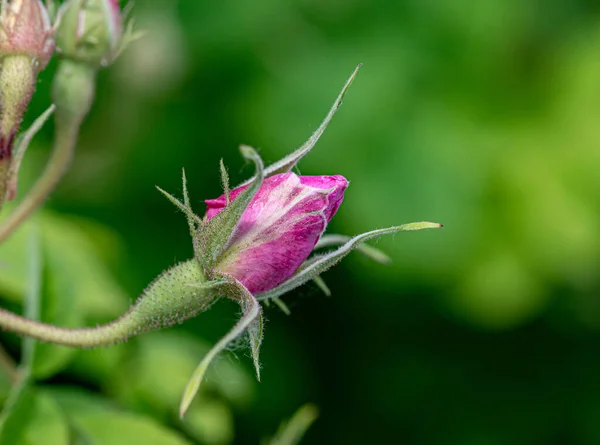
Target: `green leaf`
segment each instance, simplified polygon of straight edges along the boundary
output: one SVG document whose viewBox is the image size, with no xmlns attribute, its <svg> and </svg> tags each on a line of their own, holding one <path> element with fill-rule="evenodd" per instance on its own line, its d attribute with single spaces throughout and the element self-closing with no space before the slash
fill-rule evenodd
<svg viewBox="0 0 600 445">
<path fill-rule="evenodd" d="M 272 176 L 281 173 L 285 173 L 291 171 L 296 164 L 307 154 L 312 150 L 324 132 L 334 116 L 341 106 L 345 95 L 363 64 L 359 64 L 348 79 L 335 101 L 327 115 L 319 127 L 304 144 L 293 152 L 282 159 L 274 163 L 265 169 L 265 177 Z M 250 179 L 239 186 L 248 185 L 254 178 Z"/>
<path fill-rule="evenodd" d="M 0 416 L 0 445 L 14 445 L 22 442 L 30 420 L 30 409 L 35 403 L 33 390 L 29 384 L 28 378 L 21 377 L 15 384 L 4 407 Z"/>
<path fill-rule="evenodd" d="M 26 291 L 25 284 L 29 282 L 27 275 L 27 257 L 26 253 L 27 235 L 34 225 L 39 228 L 44 259 L 45 278 L 42 289 L 43 297 L 41 301 L 41 319 L 46 322 L 66 327 L 80 327 L 90 322 L 95 323 L 108 321 L 123 313 L 128 307 L 128 299 L 100 258 L 98 247 L 90 239 L 90 228 L 81 220 L 72 221 L 66 218 L 55 216 L 48 212 L 42 212 L 25 225 L 4 243 L 0 252 L 0 263 L 5 267 L 0 267 L 0 294 L 6 298 L 15 301 L 21 301 Z M 36 378 L 46 378 L 65 368 L 76 353 L 75 349 L 48 344 L 39 344 L 33 371 Z"/>
<path fill-rule="evenodd" d="M 93 393 L 77 388 L 61 387 L 46 388 L 43 392 L 53 398 L 62 409 L 69 423 L 77 433 L 81 443 L 88 445 L 181 445 L 191 444 L 178 433 L 162 426 L 152 419 L 148 417 L 123 411 L 110 401 Z"/>
<path fill-rule="evenodd" d="M 44 263 L 42 255 L 41 241 L 37 228 L 33 225 L 29 231 L 29 238 L 27 247 L 28 261 L 28 271 L 27 290 L 25 295 L 23 315 L 30 320 L 40 320 L 41 308 Z M 22 362 L 19 368 L 19 372 L 23 374 L 24 378 L 28 378 L 35 364 L 38 341 L 29 337 L 23 337 L 22 346 Z"/>
<path fill-rule="evenodd" d="M 382 229 L 376 230 L 359 235 L 352 238 L 342 246 L 334 251 L 313 257 L 306 261 L 291 278 L 273 289 L 257 295 L 258 300 L 263 300 L 278 297 L 293 289 L 318 276 L 323 272 L 333 266 L 349 253 L 366 241 L 383 236 L 405 231 L 411 231 L 434 228 L 441 228 L 442 224 L 427 222 L 418 222 Z"/>
<path fill-rule="evenodd" d="M 59 406 L 64 413 L 69 417 L 76 415 L 100 413 L 113 412 L 120 412 L 115 403 L 93 392 L 82 389 L 78 387 L 54 386 L 40 387 L 39 392 L 53 399 Z"/>
<path fill-rule="evenodd" d="M 110 382 L 123 366 L 123 363 L 130 352 L 126 343 L 122 343 L 103 348 L 83 349 L 77 349 L 74 356 L 69 365 L 69 370 L 77 374 L 85 376 L 86 381 L 99 385 L 105 386 L 106 382 Z"/>
<path fill-rule="evenodd" d="M 92 413 L 72 414 L 72 421 L 80 435 L 84 437 L 90 445 L 132 445 L 136 444 L 145 445 L 191 445 L 191 443 L 178 433 L 166 428 L 150 418 L 143 416 L 125 412 L 98 412 Z"/>
<path fill-rule="evenodd" d="M 190 435 L 203 444 L 214 445 L 228 444 L 232 442 L 235 430 L 232 412 L 226 404 L 221 401 L 211 399 L 203 398 L 201 403 L 193 405 L 188 411 L 185 418 L 182 422 L 183 429 Z"/>
<path fill-rule="evenodd" d="M 257 152 L 252 147 L 241 145 L 240 150 L 245 158 L 253 162 L 256 168 L 255 178 L 248 188 L 238 195 L 237 198 L 218 214 L 204 224 L 199 234 L 198 244 L 201 251 L 201 259 L 205 268 L 211 268 L 225 249 L 234 233 L 240 218 L 252 199 L 258 191 L 264 178 L 263 163 Z"/>
<path fill-rule="evenodd" d="M 89 237 L 98 235 L 101 229 L 85 220 L 60 217 L 48 212 L 39 212 L 32 221 L 27 223 L 4 242 L 0 251 L 0 297 L 13 302 L 22 302 L 26 291 L 27 275 L 27 238 L 30 224 L 34 223 L 41 231 L 44 251 L 48 251 L 48 246 L 44 245 L 45 240 L 55 241 L 51 247 L 58 247 L 59 262 L 61 258 L 70 258 L 67 263 L 75 268 L 73 270 L 59 269 L 55 271 L 72 282 L 72 286 L 76 289 L 78 306 L 83 314 L 92 321 L 97 322 L 109 320 L 123 313 L 128 307 L 128 297 L 116 282 L 104 263 L 100 249 Z"/>
<path fill-rule="evenodd" d="M 110 392 L 116 394 L 119 399 L 126 403 L 132 401 L 149 406 L 160 412 L 177 412 L 182 393 L 191 375 L 198 363 L 198 357 L 204 356 L 210 349 L 210 345 L 185 332 L 173 330 L 144 334 L 136 339 L 134 350 L 129 353 L 127 361 L 122 365 L 117 379 L 113 378 L 113 383 L 109 388 Z M 253 396 L 253 381 L 239 364 L 226 360 L 218 360 L 210 372 L 210 378 L 205 384 L 212 394 L 217 394 L 238 405 L 247 405 Z"/>
<path fill-rule="evenodd" d="M 97 227 L 92 231 L 90 222 L 79 219 L 73 219 L 47 212 L 38 222 L 42 230 L 45 250 L 49 253 L 48 258 L 48 266 L 52 274 L 60 274 L 63 282 L 70 281 L 76 301 L 76 307 L 85 319 L 95 322 L 103 322 L 111 320 L 120 315 L 129 308 L 129 296 L 120 286 L 103 260 L 99 248 L 90 237 L 102 230 Z"/>
<path fill-rule="evenodd" d="M 10 415 L 3 423 L 0 432 L 0 445 L 67 445 L 69 441 L 68 425 L 57 403 L 51 398 L 38 393 L 32 388 L 26 387 Z"/>
<path fill-rule="evenodd" d="M 0 445 L 16 445 L 23 437 L 32 418 L 30 410 L 35 398 L 29 385 L 36 353 L 37 341 L 24 336 L 22 350 L 22 361 L 18 369 L 18 378 L 11 389 L 0 416 Z M 24 315 L 33 320 L 39 320 L 43 262 L 39 234 L 35 227 L 29 224 L 27 232 L 27 253 L 28 259 L 27 288 L 24 304 Z"/>
<path fill-rule="evenodd" d="M 67 445 L 69 442 L 69 434 L 67 422 L 57 403 L 51 398 L 40 394 L 36 394 L 33 405 L 28 407 L 29 421 L 23 439 L 22 445 L 36 445 L 40 444 L 49 445 Z"/>
</svg>

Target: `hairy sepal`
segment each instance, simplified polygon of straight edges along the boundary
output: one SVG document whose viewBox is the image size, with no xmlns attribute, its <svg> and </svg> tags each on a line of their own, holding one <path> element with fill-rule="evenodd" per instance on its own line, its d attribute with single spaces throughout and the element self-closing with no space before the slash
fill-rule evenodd
<svg viewBox="0 0 600 445">
<path fill-rule="evenodd" d="M 366 244 L 360 244 L 355 248 L 360 252 L 369 258 L 377 262 L 384 264 L 391 264 L 391 258 L 381 250 Z M 315 246 L 315 250 L 336 245 L 341 245 L 350 241 L 352 237 L 344 235 L 331 234 L 322 236 Z"/>
<path fill-rule="evenodd" d="M 252 147 L 241 145 L 240 150 L 243 156 L 254 163 L 256 170 L 254 180 L 248 188 L 242 192 L 239 196 L 217 215 L 211 219 L 205 222 L 198 234 L 198 245 L 201 253 L 200 260 L 205 269 L 210 270 L 214 265 L 222 253 L 227 247 L 237 227 L 242 215 L 253 198 L 259 190 L 264 178 L 264 169 L 262 160 L 256 151 Z"/>
<path fill-rule="evenodd" d="M 199 389 L 208 368 L 215 358 L 240 336 L 247 332 L 250 339 L 250 346 L 253 360 L 256 370 L 258 379 L 260 379 L 259 353 L 263 335 L 263 322 L 261 306 L 254 296 L 238 281 L 230 277 L 224 276 L 220 278 L 226 280 L 218 289 L 219 293 L 238 302 L 242 309 L 242 316 L 230 331 L 216 343 L 204 357 L 192 375 L 186 386 L 180 405 L 180 416 L 183 417 Z"/>
<path fill-rule="evenodd" d="M 411 231 L 434 228 L 441 228 L 442 224 L 427 222 L 418 222 L 367 232 L 352 238 L 336 250 L 325 254 L 315 256 L 307 260 L 290 279 L 269 291 L 261 293 L 256 296 L 258 300 L 264 300 L 278 297 L 316 277 L 337 263 L 349 253 L 368 240 L 377 238 L 383 236 L 405 231 Z"/>
<path fill-rule="evenodd" d="M 303 157 L 309 153 L 314 147 L 324 132 L 334 116 L 341 106 L 345 95 L 363 64 L 359 64 L 355 69 L 349 78 L 339 94 L 324 120 L 318 128 L 303 145 L 282 159 L 274 163 L 265 169 L 265 177 L 269 177 L 274 175 L 291 171 Z M 243 186 L 248 184 L 255 179 L 251 179 L 237 186 Z"/>
</svg>

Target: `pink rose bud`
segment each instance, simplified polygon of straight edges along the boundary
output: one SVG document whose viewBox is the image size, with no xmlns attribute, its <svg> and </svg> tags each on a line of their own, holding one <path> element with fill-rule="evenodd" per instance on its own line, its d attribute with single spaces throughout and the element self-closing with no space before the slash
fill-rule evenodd
<svg viewBox="0 0 600 445">
<path fill-rule="evenodd" d="M 259 190 L 243 213 L 227 249 L 218 260 L 215 271 L 231 275 L 242 283 L 253 294 L 270 290 L 290 277 L 308 257 L 331 219 L 341 204 L 348 181 L 340 175 L 330 176 L 299 176 L 293 173 L 283 173 L 266 178 Z M 218 199 L 207 200 L 207 218 L 211 219 L 227 206 L 226 196 L 222 195 Z M 244 186 L 231 191 L 229 200 L 233 201 L 248 186 Z"/>
<path fill-rule="evenodd" d="M 42 70 L 47 64 L 54 49 L 50 19 L 46 9 L 40 0 L 13 0 L 8 3 L 3 3 L 0 19 L 0 53 L 4 56 L 14 54 L 26 55 L 34 60 L 37 71 Z"/>
</svg>

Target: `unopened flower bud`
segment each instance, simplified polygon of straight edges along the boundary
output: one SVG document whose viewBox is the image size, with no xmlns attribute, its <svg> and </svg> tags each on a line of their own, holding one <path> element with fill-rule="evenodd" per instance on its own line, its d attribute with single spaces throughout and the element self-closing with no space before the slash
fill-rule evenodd
<svg viewBox="0 0 600 445">
<path fill-rule="evenodd" d="M 69 0 L 64 3 L 59 12 L 59 25 L 55 36 L 58 52 L 64 57 L 98 67 L 110 65 L 118 54 L 122 44 L 123 30 L 121 12 L 119 7 L 118 0 Z"/>
<path fill-rule="evenodd" d="M 2 3 L 2 10 L 0 14 L 0 53 L 3 57 L 11 55 L 23 55 L 28 57 L 36 70 L 40 71 L 46 66 L 52 54 L 54 47 L 50 20 L 46 9 L 40 0 L 14 0 Z"/>
<path fill-rule="evenodd" d="M 0 129 L 0 207 L 7 196 L 7 188 L 12 176 L 16 174 L 12 159 L 14 138 L 19 129 L 25 110 L 34 92 L 37 73 L 47 65 L 54 48 L 51 25 L 48 12 L 40 0 L 5 0 L 1 2 L 0 21 L 0 57 L 2 58 L 0 76 L 0 106 L 2 111 Z M 8 189 L 8 199 L 12 199 L 15 193 L 14 189 Z"/>
<path fill-rule="evenodd" d="M 344 192 L 349 183 L 343 176 L 299 176 L 293 173 L 283 173 L 266 178 L 261 187 L 242 215 L 228 247 L 223 253 L 215 266 L 214 271 L 232 276 L 242 283 L 252 294 L 264 292 L 273 288 L 290 277 L 310 255 L 328 223 L 337 211 L 343 199 Z M 211 219 L 226 207 L 228 198 L 224 195 L 216 199 L 207 201 L 207 218 Z M 230 200 L 234 200 L 248 186 L 244 186 L 231 191 Z"/>
</svg>

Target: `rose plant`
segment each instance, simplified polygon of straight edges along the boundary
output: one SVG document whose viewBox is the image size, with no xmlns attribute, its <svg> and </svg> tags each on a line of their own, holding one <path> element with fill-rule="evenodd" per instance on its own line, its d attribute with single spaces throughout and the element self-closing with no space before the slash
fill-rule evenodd
<svg viewBox="0 0 600 445">
<path fill-rule="evenodd" d="M 178 324 L 201 313 L 221 297 L 232 299 L 241 305 L 242 315 L 232 329 L 218 341 L 202 359 L 185 389 L 180 407 L 180 416 L 184 415 L 198 389 L 207 368 L 216 356 L 241 335 L 247 333 L 257 377 L 260 371 L 259 352 L 263 334 L 262 302 L 267 305 L 271 302 L 288 311 L 280 296 L 314 279 L 325 292 L 329 292 L 320 275 L 353 250 L 358 249 L 377 260 L 386 259 L 385 255 L 362 243 L 381 236 L 398 232 L 442 227 L 437 223 L 420 222 L 376 230 L 353 237 L 324 234 L 328 224 L 342 203 L 348 182 L 342 175 L 300 176 L 291 171 L 313 148 L 337 111 L 348 88 L 356 76 L 360 66 L 351 75 L 322 124 L 302 146 L 281 160 L 266 168 L 257 152 L 249 146 L 241 145 L 241 154 L 255 165 L 253 178 L 230 190 L 227 170 L 222 161 L 220 168 L 224 192 L 219 198 L 206 200 L 207 210 L 201 217 L 191 207 L 184 172 L 182 201 L 160 189 L 163 194 L 186 215 L 195 257 L 170 268 L 155 279 L 127 312 L 111 323 L 91 328 L 72 329 L 47 324 L 0 309 L 0 326 L 5 329 L 46 342 L 78 347 L 92 347 L 120 342 L 146 331 Z M 2 93 L 3 121 L 0 134 L 0 161 L 10 158 L 10 148 L 4 147 L 16 132 L 24 109 L 31 96 L 36 72 L 47 64 L 55 43 L 60 60 L 53 83 L 53 105 L 19 141 L 17 168 L 6 170 L 11 174 L 1 176 L 0 204 L 10 181 L 10 197 L 14 197 L 18 166 L 29 141 L 51 113 L 55 113 L 55 147 L 46 171 L 25 198 L 0 226 L 0 241 L 9 236 L 45 199 L 68 167 L 76 142 L 79 129 L 93 102 L 97 70 L 112 63 L 126 43 L 135 37 L 130 26 L 124 33 L 121 12 L 115 0 L 69 0 L 60 7 L 54 28 L 50 28 L 50 16 L 39 0 L 15 0 L 3 3 L 0 33 L 0 53 L 5 57 L 0 75 Z M 24 71 L 11 69 L 11 57 L 32 66 Z M 323 253 L 313 252 L 334 245 L 339 247 Z M 10 114 L 16 106 L 17 115 Z M 21 92 L 19 85 L 28 87 Z"/>
</svg>

